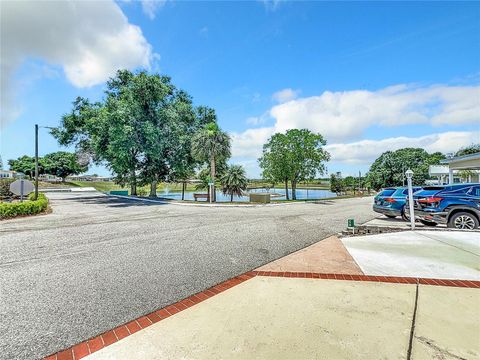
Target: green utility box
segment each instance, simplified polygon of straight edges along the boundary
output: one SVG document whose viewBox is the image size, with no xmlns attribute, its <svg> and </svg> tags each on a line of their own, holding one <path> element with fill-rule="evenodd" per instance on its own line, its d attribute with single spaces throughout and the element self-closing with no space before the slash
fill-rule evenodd
<svg viewBox="0 0 480 360">
<path fill-rule="evenodd" d="M 117 195 L 128 196 L 128 190 L 112 190 L 108 193 L 111 195 Z"/>
<path fill-rule="evenodd" d="M 250 202 L 257 203 L 270 203 L 270 194 L 268 193 L 251 193 L 250 195 L 249 193 L 249 198 Z"/>
</svg>

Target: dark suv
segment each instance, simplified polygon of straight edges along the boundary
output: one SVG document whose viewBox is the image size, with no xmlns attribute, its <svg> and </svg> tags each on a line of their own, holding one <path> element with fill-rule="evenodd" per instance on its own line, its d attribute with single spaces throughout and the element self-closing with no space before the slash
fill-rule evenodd
<svg viewBox="0 0 480 360">
<path fill-rule="evenodd" d="M 446 224 L 449 228 L 466 229 L 472 230 L 479 227 L 480 219 L 480 183 L 456 184 L 441 186 L 431 186 L 425 187 L 420 191 L 415 193 L 413 197 L 414 203 L 415 218 L 425 225 L 434 226 L 439 223 Z M 405 207 L 405 214 L 409 216 L 408 198 Z"/>
</svg>

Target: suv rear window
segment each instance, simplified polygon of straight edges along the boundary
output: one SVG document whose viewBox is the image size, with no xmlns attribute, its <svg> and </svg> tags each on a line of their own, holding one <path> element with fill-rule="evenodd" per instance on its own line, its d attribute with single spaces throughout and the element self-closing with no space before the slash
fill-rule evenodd
<svg viewBox="0 0 480 360">
<path fill-rule="evenodd" d="M 412 190 L 413 194 L 414 193 L 422 189 L 421 187 L 413 187 Z M 409 188 L 405 189 L 402 191 L 402 195 L 408 195 L 408 189 Z"/>
<path fill-rule="evenodd" d="M 471 187 L 470 187 L 464 186 L 466 187 L 454 187 L 445 189 L 445 191 L 442 191 L 442 194 L 447 195 L 462 195 L 468 193 L 471 189 Z"/>
<path fill-rule="evenodd" d="M 379 196 L 391 196 L 395 191 L 395 189 L 385 189 L 379 193 Z"/>
</svg>

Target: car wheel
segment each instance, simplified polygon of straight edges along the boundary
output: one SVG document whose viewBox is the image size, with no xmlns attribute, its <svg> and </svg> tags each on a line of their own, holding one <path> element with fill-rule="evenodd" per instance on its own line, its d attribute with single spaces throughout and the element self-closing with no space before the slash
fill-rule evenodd
<svg viewBox="0 0 480 360">
<path fill-rule="evenodd" d="M 396 216 L 392 215 L 385 215 L 386 217 L 391 218 L 396 218 Z"/>
<path fill-rule="evenodd" d="M 466 212 L 459 212 L 455 214 L 449 219 L 448 223 L 448 227 L 451 228 L 463 229 L 472 230 L 478 228 L 479 224 L 478 220 L 475 216 L 470 213 Z"/>
<path fill-rule="evenodd" d="M 401 212 L 401 216 L 402 220 L 407 221 L 411 220 L 410 219 L 406 214 L 405 211 L 405 207 L 403 207 Z"/>
<path fill-rule="evenodd" d="M 432 227 L 437 225 L 437 223 L 429 221 L 424 220 L 420 220 L 421 223 L 427 226 L 431 226 Z"/>
</svg>

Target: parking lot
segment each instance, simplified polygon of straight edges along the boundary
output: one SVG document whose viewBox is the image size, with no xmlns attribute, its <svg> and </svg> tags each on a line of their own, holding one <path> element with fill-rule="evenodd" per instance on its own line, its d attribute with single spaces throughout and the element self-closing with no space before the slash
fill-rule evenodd
<svg viewBox="0 0 480 360">
<path fill-rule="evenodd" d="M 29 359 L 44 356 L 96 335 L 154 310 L 172 303 L 227 279 L 250 270 L 316 242 L 344 229 L 348 218 L 355 218 L 358 224 L 367 221 L 376 216 L 371 209 L 372 198 L 362 198 L 271 206 L 245 207 L 204 207 L 155 204 L 107 197 L 99 193 L 51 193 L 50 197 L 53 210 L 52 214 L 1 222 L 0 234 L 0 310 L 0 359 Z"/>
</svg>

